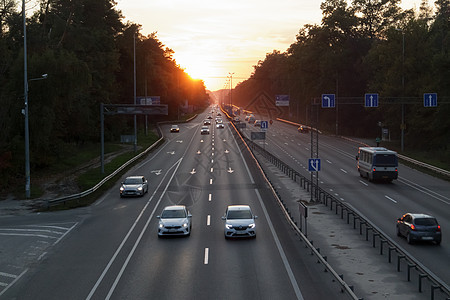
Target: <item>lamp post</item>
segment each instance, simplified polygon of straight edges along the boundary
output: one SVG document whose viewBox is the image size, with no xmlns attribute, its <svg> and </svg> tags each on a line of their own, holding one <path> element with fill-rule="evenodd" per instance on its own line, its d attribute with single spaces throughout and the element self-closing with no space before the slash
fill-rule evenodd
<svg viewBox="0 0 450 300">
<path fill-rule="evenodd" d="M 228 75 L 229 73 L 230 83 L 230 112 L 231 116 L 233 114 L 232 103 L 232 88 L 233 90 L 232 81 L 232 77 L 234 74 L 234 72 L 229 72 Z"/>
<path fill-rule="evenodd" d="M 395 30 L 400 31 L 402 34 L 402 97 L 404 97 L 405 89 L 405 87 L 404 82 L 405 84 L 404 75 L 404 70 L 405 50 L 405 32 L 401 29 L 395 28 Z M 403 153 L 404 149 L 404 131 L 405 127 L 404 120 L 404 102 L 403 104 L 404 99 L 402 99 L 401 108 L 401 150 Z"/>
<path fill-rule="evenodd" d="M 24 107 L 23 112 L 25 119 L 24 123 L 25 129 L 25 181 L 26 179 L 25 185 L 26 199 L 30 198 L 31 183 L 30 168 L 30 162 L 29 139 L 29 120 L 28 97 L 28 86 L 30 81 L 35 81 L 40 80 L 47 79 L 48 74 L 43 74 L 40 78 L 28 79 L 27 70 L 27 50 L 26 27 L 25 2 L 25 0 L 23 0 L 22 3 L 23 27 L 24 45 Z"/>
</svg>

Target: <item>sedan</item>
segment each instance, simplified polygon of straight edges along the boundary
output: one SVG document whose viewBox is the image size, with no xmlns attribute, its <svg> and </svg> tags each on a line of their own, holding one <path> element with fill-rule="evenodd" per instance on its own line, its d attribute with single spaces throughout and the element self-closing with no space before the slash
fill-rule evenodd
<svg viewBox="0 0 450 300">
<path fill-rule="evenodd" d="M 298 132 L 303 133 L 308 133 L 309 131 L 308 127 L 301 125 L 298 129 L 297 128 Z"/>
<path fill-rule="evenodd" d="M 211 125 L 211 121 L 209 119 L 205 119 L 207 120 L 204 120 L 203 125 Z"/>
<path fill-rule="evenodd" d="M 216 125 L 217 129 L 224 129 L 224 124 L 223 123 L 219 123 Z"/>
<path fill-rule="evenodd" d="M 170 131 L 170 132 L 174 133 L 178 133 L 180 129 L 179 129 L 178 125 L 172 125 Z"/>
<path fill-rule="evenodd" d="M 408 243 L 410 244 L 416 241 L 434 241 L 438 245 L 440 244 L 442 239 L 441 228 L 436 219 L 432 216 L 424 214 L 412 213 L 407 213 L 397 220 L 397 235 L 406 237 Z"/>
<path fill-rule="evenodd" d="M 121 184 L 121 186 L 119 190 L 120 192 L 120 197 L 129 196 L 142 196 L 146 193 L 148 192 L 148 183 L 147 179 L 143 176 L 130 176 L 125 179 Z"/>
<path fill-rule="evenodd" d="M 201 129 L 200 133 L 202 134 L 200 135 L 209 134 L 210 134 L 210 131 L 208 126 L 203 126 Z"/>
<path fill-rule="evenodd" d="M 171 206 L 168 206 L 164 208 L 160 216 L 156 216 L 159 220 L 158 231 L 158 236 L 174 236 L 179 235 L 184 236 L 188 236 L 191 234 L 192 226 L 192 221 L 191 223 L 192 216 L 184 205 L 175 205 Z"/>
<path fill-rule="evenodd" d="M 255 220 L 258 216 L 254 216 L 249 206 L 247 205 L 231 205 L 227 207 L 225 214 L 222 218 L 225 222 L 224 234 L 226 239 L 234 237 L 251 237 L 256 238 L 256 229 Z"/>
</svg>

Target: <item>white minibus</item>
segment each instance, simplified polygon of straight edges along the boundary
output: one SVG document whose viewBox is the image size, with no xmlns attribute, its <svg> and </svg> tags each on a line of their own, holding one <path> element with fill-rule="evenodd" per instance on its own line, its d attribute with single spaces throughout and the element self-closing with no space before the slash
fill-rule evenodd
<svg viewBox="0 0 450 300">
<path fill-rule="evenodd" d="M 358 153 L 356 157 L 357 163 L 357 167 L 361 177 L 366 177 L 369 181 L 376 180 L 382 180 L 391 181 L 398 178 L 398 157 L 396 152 L 387 149 L 382 147 L 360 147 Z"/>
</svg>

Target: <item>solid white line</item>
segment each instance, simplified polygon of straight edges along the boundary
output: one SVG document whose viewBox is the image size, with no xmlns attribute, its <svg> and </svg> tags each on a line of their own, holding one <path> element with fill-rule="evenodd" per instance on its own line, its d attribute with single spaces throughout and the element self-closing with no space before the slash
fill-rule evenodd
<svg viewBox="0 0 450 300">
<path fill-rule="evenodd" d="M 398 179 L 400 180 L 399 181 L 419 191 L 436 199 L 437 200 L 442 202 L 448 205 L 450 204 L 450 202 L 439 198 L 440 197 L 445 199 L 450 200 L 450 198 L 447 197 L 443 195 L 437 193 L 411 181 L 402 177 Z"/>
<path fill-rule="evenodd" d="M 397 201 L 386 195 L 385 194 L 385 198 L 386 198 L 392 201 L 392 202 L 397 203 Z"/>
<path fill-rule="evenodd" d="M 180 158 L 166 173 L 149 199 L 141 211 L 126 235 L 108 263 L 92 289 L 91 290 L 86 299 L 91 299 L 93 295 L 102 281 L 108 271 L 128 239 L 139 221 L 157 192 L 172 168 L 178 164 L 177 169 L 183 158 Z M 156 210 L 156 205 L 155 208 Z"/>
<path fill-rule="evenodd" d="M 296 280 L 283 249 L 279 239 L 276 233 L 268 213 L 261 196 L 258 190 L 256 189 L 255 188 L 255 192 L 262 208 L 270 229 L 278 250 L 291 283 L 297 298 L 302 300 L 304 299 Z"/>
<path fill-rule="evenodd" d="M 361 180 L 359 180 L 359 182 L 366 186 L 367 186 L 369 185 L 365 182 Z"/>
<path fill-rule="evenodd" d="M 211 201 L 212 199 L 212 194 L 209 194 L 208 201 Z"/>
<path fill-rule="evenodd" d="M 210 226 L 210 220 L 211 218 L 209 214 L 207 217 L 207 226 Z"/>
<path fill-rule="evenodd" d="M 4 289 L 0 292 L 0 297 L 21 278 L 28 270 L 28 268 L 26 269 L 18 276 Z"/>
<path fill-rule="evenodd" d="M 71 230 L 77 226 L 78 222 L 76 223 L 68 230 L 56 241 L 55 242 L 53 245 L 55 245 L 61 241 Z"/>
<path fill-rule="evenodd" d="M 180 165 L 183 158 L 179 158 L 181 159 L 175 164 L 179 163 L 175 169 L 163 191 L 160 196 L 152 212 L 144 226 L 132 249 L 126 259 L 112 286 L 111 287 L 109 292 L 105 299 L 110 299 L 120 279 L 133 255 L 149 225 L 150 221 L 152 220 L 155 213 L 166 192 L 174 177 Z M 169 170 L 173 167 L 174 166 L 172 166 Z"/>
<path fill-rule="evenodd" d="M 207 265 L 209 261 L 209 248 L 205 248 L 204 260 L 204 264 Z"/>
</svg>

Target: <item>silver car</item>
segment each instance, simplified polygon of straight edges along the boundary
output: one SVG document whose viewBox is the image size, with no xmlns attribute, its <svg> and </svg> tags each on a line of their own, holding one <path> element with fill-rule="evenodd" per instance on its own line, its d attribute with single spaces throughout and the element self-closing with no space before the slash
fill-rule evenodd
<svg viewBox="0 0 450 300">
<path fill-rule="evenodd" d="M 191 234 L 192 226 L 192 221 L 191 223 L 192 216 L 184 205 L 174 205 L 172 206 L 168 206 L 164 208 L 160 216 L 156 216 L 159 220 L 158 231 L 158 236 L 176 236 L 174 235 L 188 236 Z"/>
<path fill-rule="evenodd" d="M 254 215 L 248 205 L 232 205 L 227 207 L 225 214 L 222 218 L 225 222 L 225 226 L 224 231 L 225 238 L 240 237 L 251 237 L 256 238 L 256 227 L 255 220 L 258 217 Z"/>
<path fill-rule="evenodd" d="M 148 183 L 147 179 L 143 176 L 130 176 L 125 179 L 121 184 L 121 186 L 119 190 L 120 192 L 120 197 L 129 196 L 142 196 L 146 193 L 148 192 Z"/>
</svg>

